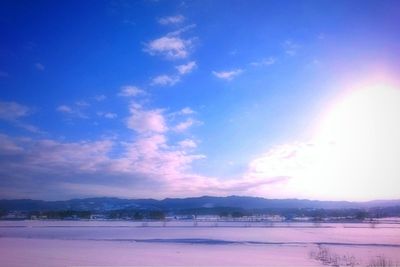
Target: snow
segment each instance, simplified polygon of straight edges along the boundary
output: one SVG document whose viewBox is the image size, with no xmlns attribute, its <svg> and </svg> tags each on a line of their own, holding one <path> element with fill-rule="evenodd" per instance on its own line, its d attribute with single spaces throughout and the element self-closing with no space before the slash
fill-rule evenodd
<svg viewBox="0 0 400 267">
<path fill-rule="evenodd" d="M 212 224 L 199 223 L 197 227 L 193 227 L 193 222 L 168 222 L 165 228 L 162 222 L 148 222 L 145 228 L 141 222 L 115 221 L 1 221 L 0 226 L 0 253 L 2 266 L 142 266 L 307 266 L 322 266 L 322 263 L 309 257 L 310 252 L 320 245 L 327 247 L 336 254 L 353 255 L 365 266 L 370 259 L 378 255 L 384 255 L 395 262 L 400 262 L 400 224 L 377 224 L 374 229 L 367 224 L 322 224 L 318 225 L 299 223 L 283 223 L 268 227 L 264 224 L 252 224 L 252 227 L 244 227 L 243 223 L 237 224 L 219 222 L 217 227 Z"/>
</svg>

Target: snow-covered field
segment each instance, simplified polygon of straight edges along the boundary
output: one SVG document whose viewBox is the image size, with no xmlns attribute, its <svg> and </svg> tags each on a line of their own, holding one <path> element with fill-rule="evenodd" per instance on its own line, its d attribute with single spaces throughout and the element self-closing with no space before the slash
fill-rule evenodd
<svg viewBox="0 0 400 267">
<path fill-rule="evenodd" d="M 102 221 L 1 221 L 0 226 L 0 246 L 1 266 L 153 266 L 312 266 L 323 266 L 322 262 L 311 256 L 317 254 L 321 248 L 327 248 L 332 255 L 354 257 L 359 266 L 365 266 L 374 258 L 379 255 L 389 259 L 394 263 L 400 263 L 400 224 L 394 224 L 323 224 L 315 225 L 311 223 L 276 223 L 272 225 L 263 223 L 223 222 L 200 222 L 196 225 L 192 222 L 152 222 Z"/>
</svg>

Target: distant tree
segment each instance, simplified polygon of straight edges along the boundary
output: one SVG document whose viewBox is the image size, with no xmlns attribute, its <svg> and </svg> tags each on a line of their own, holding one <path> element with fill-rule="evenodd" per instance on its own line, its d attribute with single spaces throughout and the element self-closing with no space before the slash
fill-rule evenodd
<svg viewBox="0 0 400 267">
<path fill-rule="evenodd" d="M 220 211 L 218 215 L 221 217 L 228 217 L 229 215 L 230 214 L 226 211 L 221 211 L 221 213 Z"/>
<path fill-rule="evenodd" d="M 237 218 L 245 216 L 246 215 L 242 212 L 240 211 L 234 211 L 233 213 L 232 211 L 232 216 L 233 218 Z"/>
<path fill-rule="evenodd" d="M 363 220 L 368 217 L 368 212 L 360 210 L 358 211 L 357 211 L 355 215 L 355 219 L 359 220 Z"/>
<path fill-rule="evenodd" d="M 165 214 L 161 211 L 156 210 L 154 211 L 150 211 L 148 215 L 148 218 L 154 220 L 161 220 L 165 219 Z"/>
<path fill-rule="evenodd" d="M 140 212 L 135 212 L 134 217 L 133 215 L 134 220 L 142 220 L 144 217 L 142 213 Z"/>
</svg>

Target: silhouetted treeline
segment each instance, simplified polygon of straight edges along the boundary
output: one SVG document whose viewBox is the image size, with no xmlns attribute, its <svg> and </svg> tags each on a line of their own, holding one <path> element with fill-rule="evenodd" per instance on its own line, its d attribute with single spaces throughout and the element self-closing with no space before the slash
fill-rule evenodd
<svg viewBox="0 0 400 267">
<path fill-rule="evenodd" d="M 26 199 L 16 199 L 12 200 L 0 199 L 0 209 L 7 212 L 11 211 L 22 212 L 45 211 L 65 211 L 69 210 L 78 211 L 96 211 L 100 212 L 122 210 L 159 210 L 168 213 L 172 212 L 176 214 L 191 210 L 199 214 L 212 212 L 218 214 L 228 212 L 228 213 L 239 212 L 243 213 L 264 211 L 271 212 L 279 212 L 298 209 L 303 210 L 321 209 L 328 210 L 359 209 L 368 209 L 376 207 L 393 207 L 400 206 L 400 200 L 382 200 L 362 202 L 334 201 L 322 201 L 302 199 L 269 199 L 257 197 L 235 196 L 220 197 L 206 196 L 201 197 L 181 198 L 167 198 L 162 200 L 150 199 L 125 199 L 105 197 L 64 200 L 62 201 L 50 201 Z M 387 210 L 382 211 L 387 213 Z"/>
<path fill-rule="evenodd" d="M 187 216 L 188 219 L 198 216 L 205 215 L 213 215 L 225 218 L 240 218 L 246 216 L 278 215 L 288 221 L 306 217 L 308 220 L 317 221 L 329 220 L 334 221 L 354 220 L 359 221 L 367 219 L 390 217 L 400 217 L 400 206 L 395 206 L 391 207 L 363 208 L 339 209 L 305 208 L 285 208 L 263 209 L 248 209 L 233 207 L 212 207 L 208 208 L 204 207 L 198 208 L 172 209 L 149 208 L 143 209 L 134 209 L 130 208 L 114 210 L 51 210 L 25 211 L 17 211 L 0 209 L 0 219 L 11 219 L 15 218 L 20 219 L 26 218 L 39 219 L 115 219 L 138 220 L 162 220 L 168 217 L 181 216 Z"/>
</svg>

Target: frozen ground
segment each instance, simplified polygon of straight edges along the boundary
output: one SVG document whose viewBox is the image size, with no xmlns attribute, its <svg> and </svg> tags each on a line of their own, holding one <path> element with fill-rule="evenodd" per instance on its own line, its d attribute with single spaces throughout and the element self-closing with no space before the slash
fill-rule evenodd
<svg viewBox="0 0 400 267">
<path fill-rule="evenodd" d="M 194 226 L 193 222 L 169 222 L 165 225 L 161 222 L 150 222 L 146 223 L 109 221 L 2 221 L 0 225 L 0 248 L 1 266 L 153 266 L 157 265 L 180 266 L 322 266 L 321 262 L 309 257 L 310 252 L 318 250 L 320 246 L 328 248 L 333 254 L 355 256 L 361 267 L 367 265 L 370 259 L 378 255 L 383 255 L 395 262 L 400 262 L 400 224 L 379 224 L 374 227 L 368 224 L 322 224 L 318 225 L 303 223 L 276 223 L 272 226 L 264 223 L 253 223 L 249 225 L 244 223 L 224 222 L 201 222 Z"/>
</svg>

